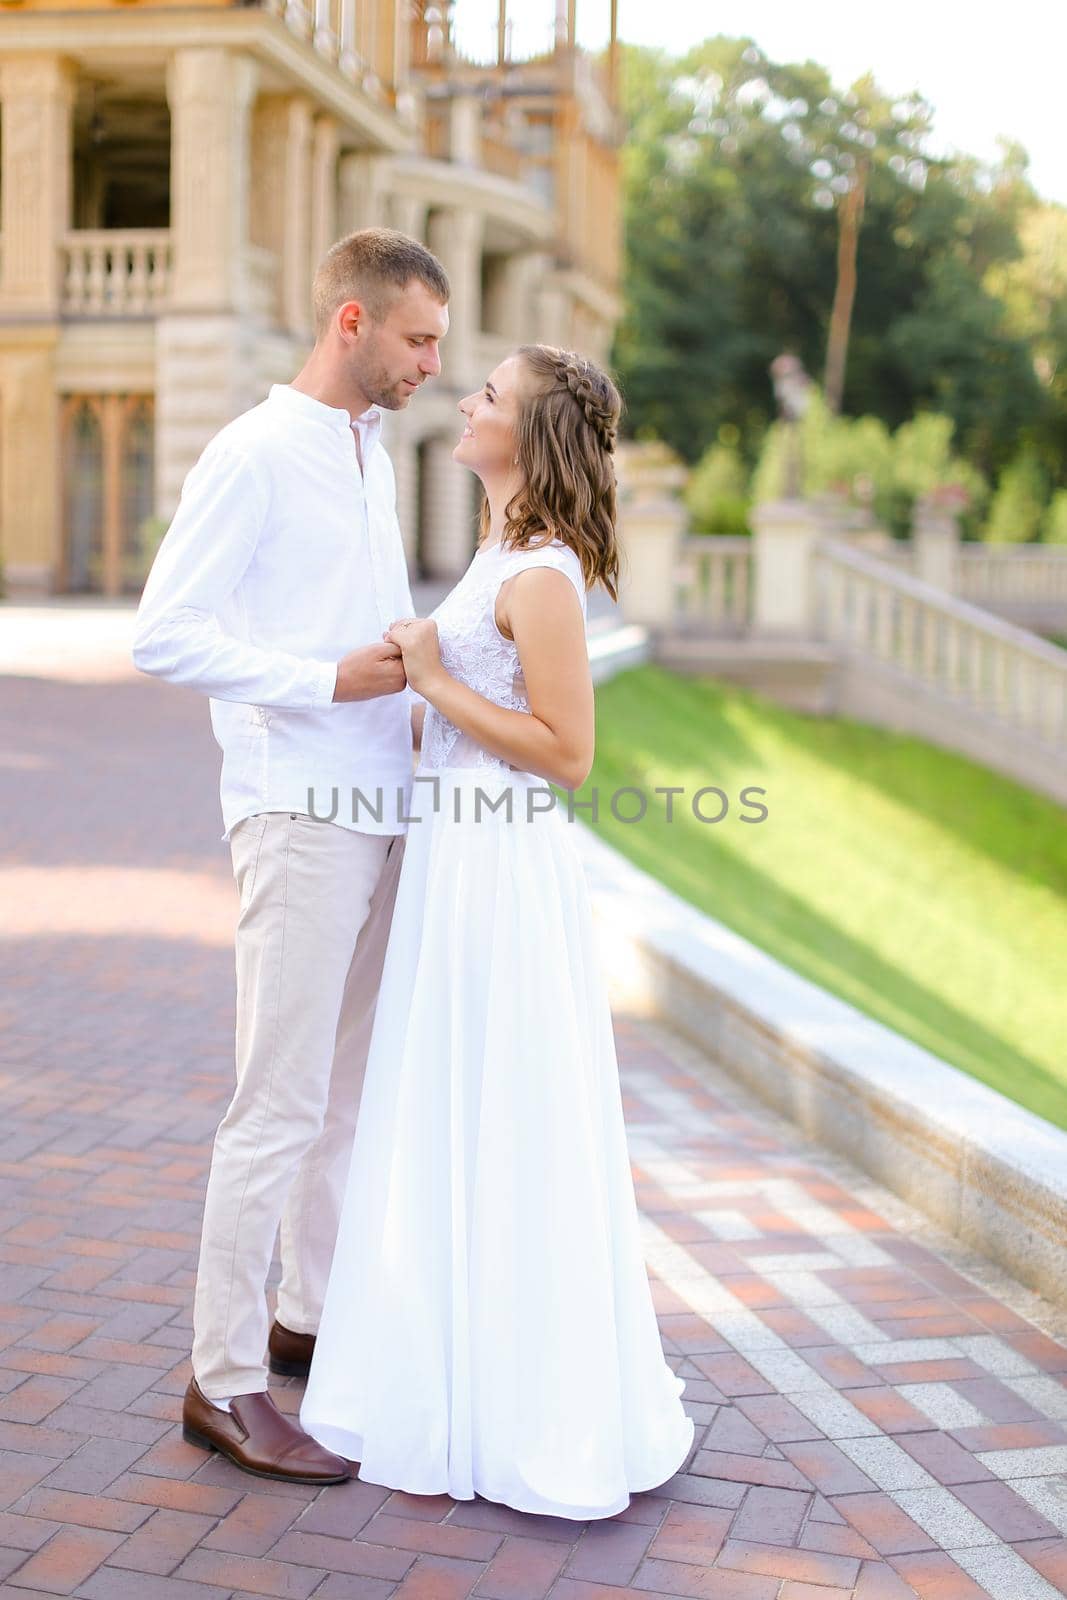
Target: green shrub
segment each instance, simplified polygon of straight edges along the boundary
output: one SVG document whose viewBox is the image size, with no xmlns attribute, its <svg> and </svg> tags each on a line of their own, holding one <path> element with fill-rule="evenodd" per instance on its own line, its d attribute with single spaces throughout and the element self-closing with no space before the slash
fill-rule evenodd
<svg viewBox="0 0 1067 1600">
<path fill-rule="evenodd" d="M 1067 544 L 1067 489 L 1060 489 L 1054 493 L 1045 512 L 1041 525 L 1041 537 L 1046 543 Z"/>
<path fill-rule="evenodd" d="M 872 416 L 853 418 L 831 414 L 819 389 L 813 389 L 807 412 L 799 425 L 803 455 L 803 494 L 808 498 L 835 493 L 849 504 L 871 506 L 878 521 L 899 537 L 909 533 L 915 500 L 937 488 L 953 486 L 965 490 L 969 508 L 966 521 L 979 515 L 988 497 L 988 486 L 979 470 L 952 451 L 953 421 L 948 416 L 922 412 L 891 434 L 882 419 Z M 786 435 L 783 423 L 775 422 L 768 431 L 753 475 L 752 496 L 758 502 L 778 498 L 784 492 L 786 467 Z"/>
<path fill-rule="evenodd" d="M 1049 486 L 1045 471 L 1032 453 L 1024 448 L 1001 472 L 991 504 L 984 537 L 992 542 L 1031 542 L 1037 539 L 1049 497 Z"/>
<path fill-rule="evenodd" d="M 704 534 L 744 534 L 749 532 L 748 519 L 747 472 L 737 447 L 714 442 L 704 453 L 690 475 L 685 492 L 685 499 L 690 515 L 692 532 Z"/>
<path fill-rule="evenodd" d="M 934 412 L 921 412 L 898 428 L 893 437 L 893 490 L 894 516 L 905 519 L 905 529 L 910 528 L 916 501 L 938 489 L 957 488 L 964 491 L 968 509 L 964 519 L 965 531 L 974 533 L 989 493 L 988 484 L 979 470 L 952 450 L 953 422 L 950 417 Z"/>
</svg>

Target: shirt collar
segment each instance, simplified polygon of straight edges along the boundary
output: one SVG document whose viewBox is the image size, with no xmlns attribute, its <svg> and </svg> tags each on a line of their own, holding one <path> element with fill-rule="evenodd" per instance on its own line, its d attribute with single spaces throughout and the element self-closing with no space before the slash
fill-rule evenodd
<svg viewBox="0 0 1067 1600">
<path fill-rule="evenodd" d="M 286 384 L 273 384 L 269 392 L 269 400 L 329 426 L 340 432 L 354 428 L 359 430 L 362 449 L 365 456 L 381 433 L 382 419 L 380 408 L 372 406 L 354 420 L 347 410 L 332 407 Z"/>
</svg>

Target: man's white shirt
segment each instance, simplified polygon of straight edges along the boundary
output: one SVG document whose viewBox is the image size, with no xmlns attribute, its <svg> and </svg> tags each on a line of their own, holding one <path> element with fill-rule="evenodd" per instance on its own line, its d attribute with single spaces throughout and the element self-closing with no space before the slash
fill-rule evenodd
<svg viewBox="0 0 1067 1600">
<path fill-rule="evenodd" d="M 374 407 L 357 419 L 286 385 L 274 385 L 267 399 L 217 433 L 185 480 L 179 506 L 144 587 L 136 622 L 132 659 L 141 670 L 208 693 L 214 734 L 222 750 L 221 797 L 225 840 L 240 819 L 264 811 L 331 812 L 336 790 L 336 823 L 368 833 L 404 833 L 412 775 L 411 691 L 355 702 L 332 703 L 338 662 L 349 650 L 376 643 L 395 618 L 414 614 L 399 524 L 392 464 L 380 441 L 381 413 Z M 363 468 L 356 454 L 357 429 Z"/>
</svg>

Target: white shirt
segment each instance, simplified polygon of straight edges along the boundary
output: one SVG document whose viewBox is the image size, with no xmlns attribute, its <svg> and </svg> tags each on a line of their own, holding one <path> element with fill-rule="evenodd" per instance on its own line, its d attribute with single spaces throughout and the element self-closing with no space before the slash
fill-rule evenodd
<svg viewBox="0 0 1067 1600">
<path fill-rule="evenodd" d="M 265 401 L 228 424 L 213 438 L 185 480 L 180 505 L 150 571 L 136 618 L 133 659 L 138 669 L 209 694 L 213 732 L 222 750 L 221 795 L 225 840 L 240 819 L 267 810 L 300 811 L 330 818 L 343 826 L 378 835 L 405 832 L 412 774 L 411 691 L 354 702 L 332 703 L 338 660 L 354 648 L 379 642 L 393 620 L 414 614 L 399 524 L 392 464 L 380 441 L 381 413 L 374 407 L 357 419 L 286 385 L 274 385 Z M 357 457 L 354 429 L 359 433 L 363 470 Z"/>
</svg>

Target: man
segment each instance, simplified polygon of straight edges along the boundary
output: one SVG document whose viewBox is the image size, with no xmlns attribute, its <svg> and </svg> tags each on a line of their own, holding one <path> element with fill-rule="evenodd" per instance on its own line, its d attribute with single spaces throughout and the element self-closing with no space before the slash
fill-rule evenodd
<svg viewBox="0 0 1067 1600">
<path fill-rule="evenodd" d="M 413 614 L 388 455 L 378 441 L 382 409 L 403 409 L 423 382 L 440 372 L 439 344 L 447 331 L 449 284 L 441 264 L 420 243 L 392 230 L 366 229 L 333 245 L 313 280 L 316 344 L 296 379 L 220 430 L 185 481 L 181 502 L 145 586 L 132 656 L 139 669 L 209 694 L 214 734 L 223 751 L 220 799 L 241 904 L 236 939 L 236 1092 L 216 1135 L 208 1184 L 194 1308 L 193 1375 L 182 1406 L 185 1437 L 260 1475 L 314 1484 L 342 1481 L 349 1468 L 278 1411 L 267 1392 L 266 1350 L 275 1373 L 307 1374 L 327 1282 L 400 863 L 412 774 L 411 703 L 399 649 L 382 637 L 396 617 Z M 275 1321 L 269 1332 L 265 1285 L 280 1225 L 282 1268 Z"/>
</svg>

